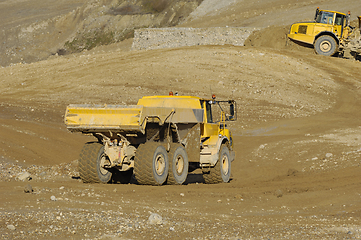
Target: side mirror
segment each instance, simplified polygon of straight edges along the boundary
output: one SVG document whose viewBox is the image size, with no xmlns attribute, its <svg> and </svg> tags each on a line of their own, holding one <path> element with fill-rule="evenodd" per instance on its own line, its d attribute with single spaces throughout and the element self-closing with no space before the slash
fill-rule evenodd
<svg viewBox="0 0 361 240">
<path fill-rule="evenodd" d="M 314 19 L 316 22 L 317 17 L 319 13 L 319 8 L 317 7 Z"/>
<path fill-rule="evenodd" d="M 234 110 L 234 104 L 232 104 L 234 103 L 230 104 L 230 115 L 233 116 L 234 116 L 235 111 Z"/>
<path fill-rule="evenodd" d="M 233 121 L 237 120 L 236 119 L 236 106 L 235 101 L 230 100 L 229 103 L 228 101 L 230 108 L 230 112 L 229 110 L 230 116 L 229 115 L 228 120 Z"/>
</svg>

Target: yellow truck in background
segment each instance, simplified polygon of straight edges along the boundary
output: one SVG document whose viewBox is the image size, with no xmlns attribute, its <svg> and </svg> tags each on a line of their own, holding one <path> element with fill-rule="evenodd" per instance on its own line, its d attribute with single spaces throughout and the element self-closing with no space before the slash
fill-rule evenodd
<svg viewBox="0 0 361 240">
<path fill-rule="evenodd" d="M 86 143 L 81 152 L 79 159 L 79 171 L 81 180 L 86 183 L 103 183 L 114 182 L 129 183 L 134 172 L 135 178 L 139 184 L 151 185 L 174 184 L 183 184 L 187 177 L 189 169 L 201 168 L 205 183 L 214 183 L 229 182 L 231 175 L 231 163 L 235 157 L 232 135 L 225 122 L 236 120 L 236 104 L 234 100 L 219 101 L 214 98 L 207 99 L 191 96 L 174 96 L 170 93 L 170 96 L 147 96 L 140 99 L 136 105 L 129 106 L 109 105 L 100 106 L 80 105 L 69 105 L 66 110 L 65 117 L 65 123 L 68 130 L 72 132 L 80 132 L 84 134 L 92 134 L 97 141 Z"/>
<path fill-rule="evenodd" d="M 313 22 L 299 22 L 295 23 L 291 26 L 288 38 L 297 42 L 313 45 L 314 49 L 317 54 L 328 56 L 339 54 L 344 55 L 345 51 L 348 51 L 354 55 L 361 53 L 361 40 L 360 36 L 361 28 L 361 16 L 358 17 L 359 27 L 359 31 L 356 31 L 354 27 L 350 26 L 350 12 L 347 14 L 335 11 L 323 10 L 317 8 Z"/>
</svg>

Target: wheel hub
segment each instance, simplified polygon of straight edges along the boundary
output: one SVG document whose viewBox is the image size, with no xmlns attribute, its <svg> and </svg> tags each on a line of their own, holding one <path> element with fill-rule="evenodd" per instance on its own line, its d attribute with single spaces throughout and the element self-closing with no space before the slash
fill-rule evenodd
<svg viewBox="0 0 361 240">
<path fill-rule="evenodd" d="M 221 165 L 222 163 L 222 171 L 224 175 L 227 175 L 229 171 L 229 165 L 228 158 L 225 154 L 222 158 Z"/>
<path fill-rule="evenodd" d="M 330 43 L 327 41 L 322 41 L 320 45 L 320 47 L 321 51 L 326 52 L 330 51 L 331 47 L 332 47 Z"/>
<path fill-rule="evenodd" d="M 105 168 L 103 168 L 109 164 L 109 162 L 105 155 L 102 155 L 101 159 L 100 160 L 100 165 L 99 169 L 102 175 L 104 175 L 108 173 L 108 170 Z"/>
<path fill-rule="evenodd" d="M 178 156 L 177 156 L 175 164 L 176 164 L 176 171 L 178 175 L 181 175 L 183 171 L 184 167 L 184 160 L 182 156 L 180 155 Z"/>
<path fill-rule="evenodd" d="M 156 171 L 158 175 L 162 175 L 163 174 L 166 167 L 166 165 L 165 160 L 163 155 L 159 154 L 159 156 L 158 154 L 156 158 L 155 165 Z"/>
</svg>

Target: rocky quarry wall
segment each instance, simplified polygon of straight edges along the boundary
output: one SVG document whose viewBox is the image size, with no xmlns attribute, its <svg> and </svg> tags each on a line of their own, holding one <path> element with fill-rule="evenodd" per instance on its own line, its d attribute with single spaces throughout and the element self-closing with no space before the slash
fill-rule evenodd
<svg viewBox="0 0 361 240">
<path fill-rule="evenodd" d="M 187 46 L 204 45 L 225 45 L 244 46 L 245 41 L 251 34 L 253 32 L 260 29 L 253 28 L 237 27 L 213 27 L 211 28 L 146 28 L 135 30 L 132 50 L 139 50 L 146 49 L 144 50 L 167 48 L 174 48 Z"/>
</svg>

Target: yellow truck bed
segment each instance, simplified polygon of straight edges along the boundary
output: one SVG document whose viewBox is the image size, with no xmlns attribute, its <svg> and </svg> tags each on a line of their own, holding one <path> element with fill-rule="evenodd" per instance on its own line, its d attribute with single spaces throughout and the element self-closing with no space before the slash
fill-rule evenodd
<svg viewBox="0 0 361 240">
<path fill-rule="evenodd" d="M 140 123 L 140 117 L 143 107 L 141 106 L 131 106 L 109 105 L 69 105 L 66 110 L 65 117 L 65 123 L 68 129 L 69 130 L 74 132 L 87 130 L 88 132 L 103 130 L 126 130 L 141 131 L 142 129 Z"/>
<path fill-rule="evenodd" d="M 87 105 L 82 104 L 78 105 L 70 105 L 67 107 L 64 120 L 68 130 L 75 132 L 102 132 L 106 131 L 123 132 L 140 132 L 144 133 L 147 122 L 159 122 L 162 126 L 165 122 L 180 123 L 197 123 L 203 121 L 203 109 L 182 108 L 160 107 L 147 107 L 140 105 L 123 106 L 121 105 Z"/>
</svg>

